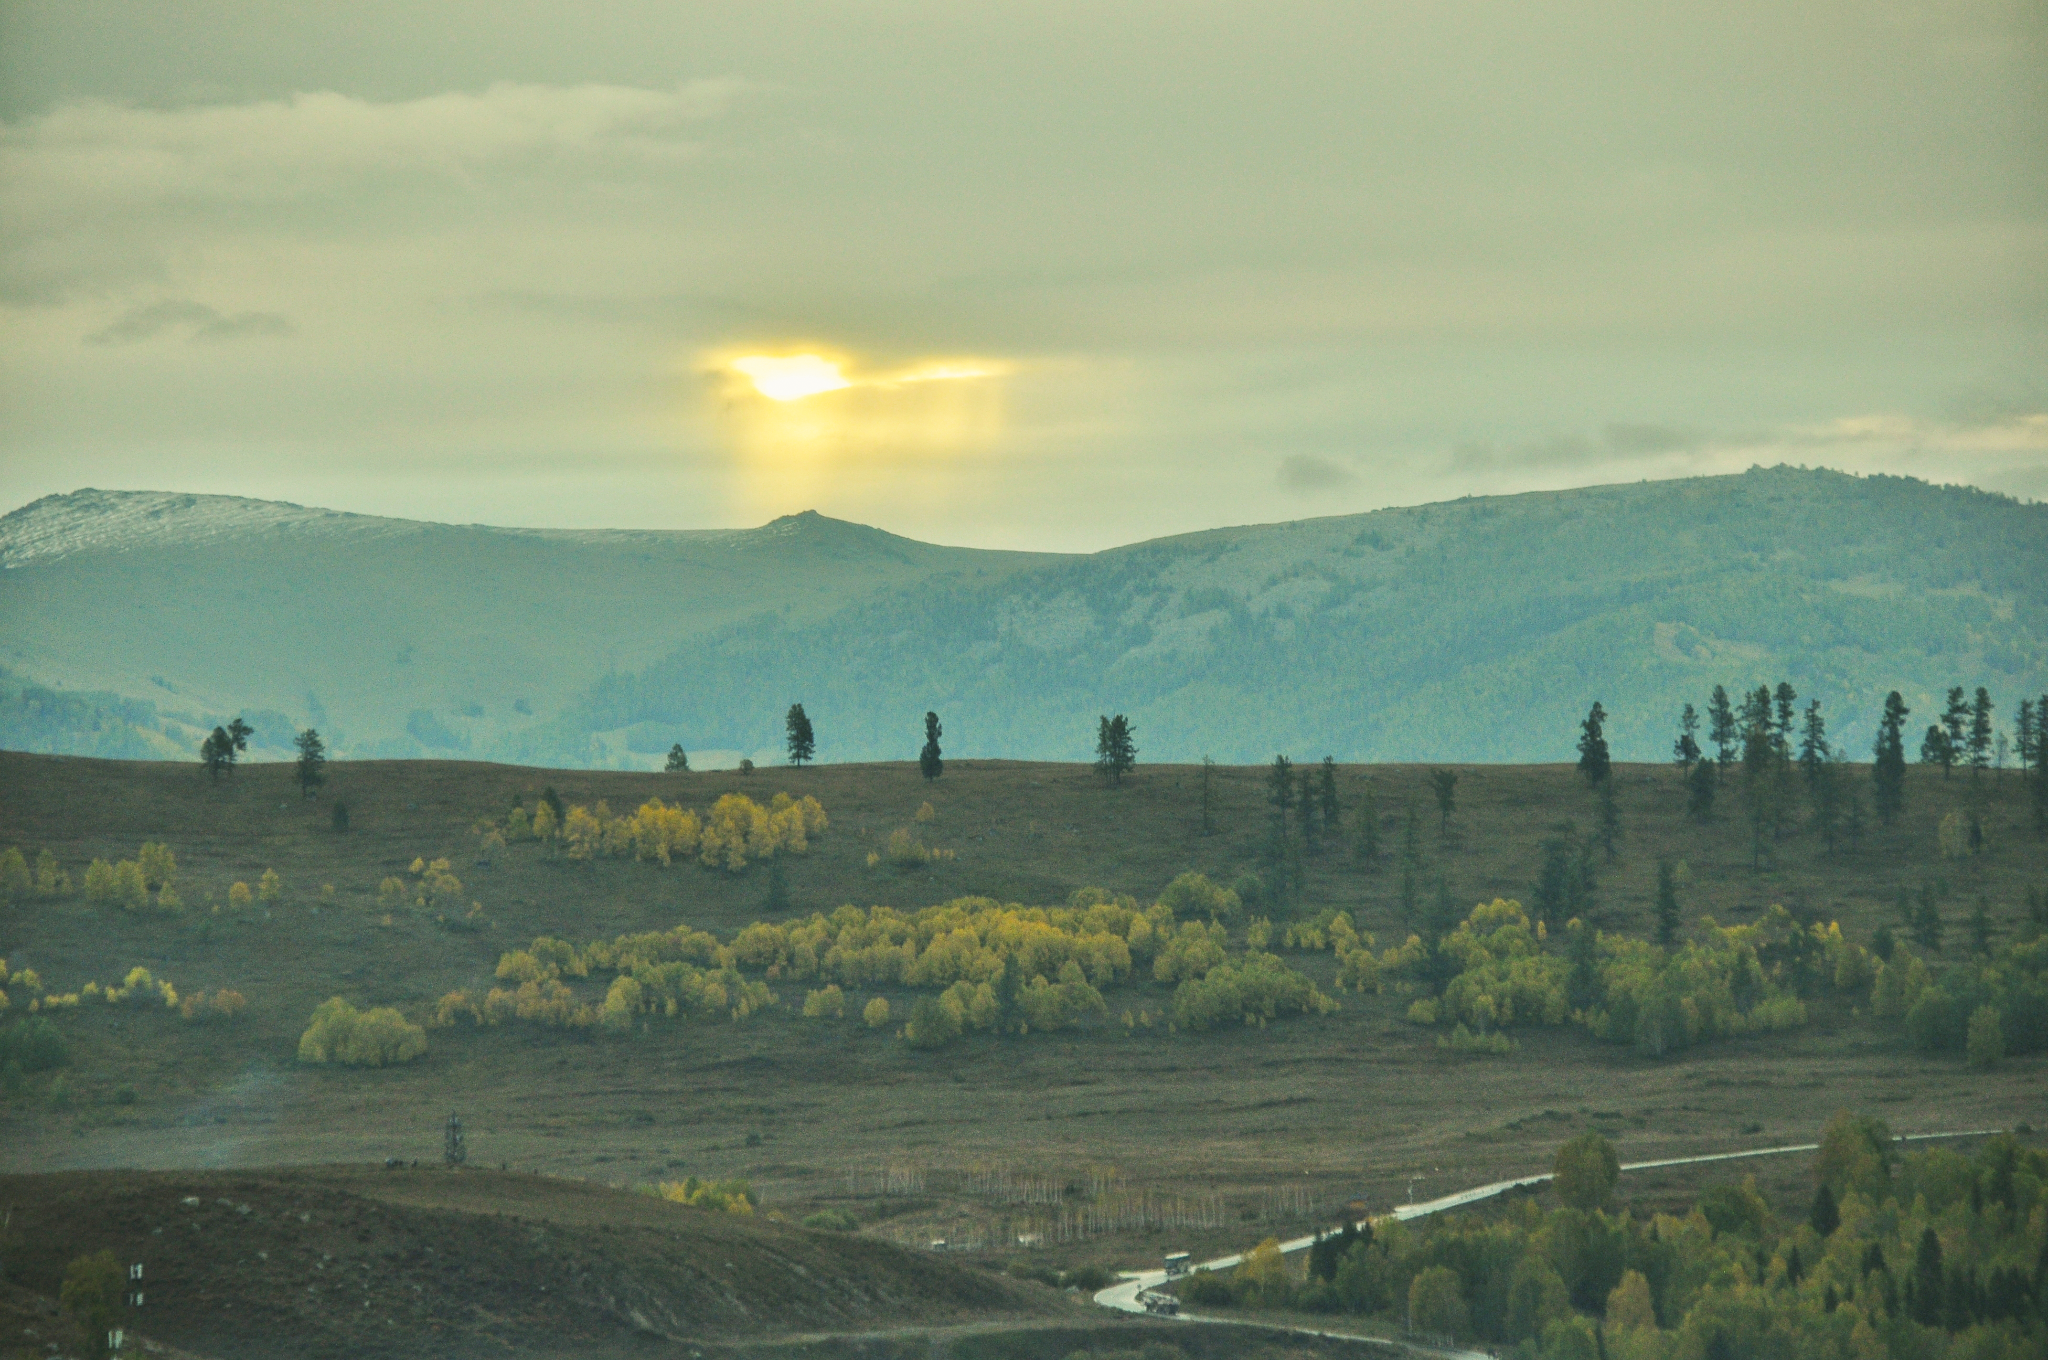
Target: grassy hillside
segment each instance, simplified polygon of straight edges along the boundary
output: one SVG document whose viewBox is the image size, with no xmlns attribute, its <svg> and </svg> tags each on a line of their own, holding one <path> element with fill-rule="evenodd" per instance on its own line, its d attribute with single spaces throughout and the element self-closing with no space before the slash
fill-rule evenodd
<svg viewBox="0 0 2048 1360">
<path fill-rule="evenodd" d="M 293 1356 L 621 1356 L 668 1350 L 659 1344 L 807 1331 L 869 1330 L 999 1318 L 1072 1317 L 1082 1306 L 1052 1291 L 872 1240 L 684 1206 L 582 1182 L 481 1169 L 456 1171 L 346 1167 L 228 1173 L 199 1171 L 0 1177 L 0 1198 L 12 1207 L 7 1266 L 11 1280 L 47 1297 L 56 1297 L 67 1260 L 100 1249 L 145 1266 L 145 1306 L 129 1318 L 154 1339 L 214 1357 Z"/>
<path fill-rule="evenodd" d="M 1596 697 L 1614 714 L 1609 736 L 1625 759 L 1666 756 L 1682 703 L 1703 704 L 1716 682 L 1735 689 L 1783 679 L 1823 702 L 1846 749 L 1867 757 L 1883 695 L 1896 687 L 1923 716 L 1950 685 L 1988 686 L 2009 722 L 2020 698 L 2048 691 L 2048 506 L 1911 481 L 1779 468 L 1732 476 L 1501 497 L 1189 535 L 1053 563 L 994 583 L 964 578 L 874 599 L 814 622 L 758 617 L 631 676 L 606 677 L 558 723 L 516 748 L 536 759 L 591 732 L 642 723 L 673 730 L 687 745 L 772 746 L 784 695 L 803 697 L 830 759 L 876 759 L 915 754 L 922 711 L 938 709 L 960 754 L 1088 759 L 1098 713 L 1128 712 L 1154 759 L 1255 761 L 1279 751 L 1347 760 L 1530 761 L 1568 754 L 1576 720 Z"/>
<path fill-rule="evenodd" d="M 296 727 L 318 725 L 340 752 L 362 756 L 493 751 L 611 670 L 641 668 L 704 632 L 764 613 L 797 621 L 820 617 L 867 593 L 957 571 L 999 575 L 1041 557 L 938 547 L 806 513 L 736 532 L 531 531 L 382 519 L 224 497 L 85 491 L 36 502 L 0 520 L 0 701 L 0 741 L 11 748 L 149 758 L 194 751 L 202 733 L 239 712 L 252 721 L 258 756 L 287 753 Z M 553 749 L 552 758 L 574 764 L 657 763 L 672 737 L 627 730 Z"/>
<path fill-rule="evenodd" d="M 641 1184 L 686 1175 L 749 1177 L 776 1212 L 843 1211 L 868 1234 L 915 1245 L 934 1235 L 994 1245 L 1035 1230 L 1062 1262 L 1143 1260 L 1167 1242 L 1229 1250 L 1360 1194 L 1375 1201 L 1544 1165 L 1557 1142 L 1586 1126 L 1609 1130 L 1629 1157 L 1720 1150 L 1739 1140 L 1801 1140 L 1836 1105 L 1875 1109 L 1902 1131 L 2036 1120 L 2043 1055 L 2022 1055 L 1987 1073 L 1918 1049 L 1862 1013 L 1856 996 L 1813 995 L 1803 1028 L 1716 1042 L 1658 1061 L 1572 1028 L 1520 1030 L 1515 1054 L 1465 1058 L 1405 1019 L 1408 995 L 1335 994 L 1330 954 L 1280 951 L 1343 1003 L 1335 1014 L 1194 1033 L 1122 1026 L 1122 1010 L 1164 1010 L 1172 988 L 1141 980 L 1110 987 L 1106 1022 L 1021 1038 L 980 1035 L 922 1054 L 885 1028 L 799 1017 L 804 984 L 774 983 L 782 1003 L 741 1022 L 655 1019 L 626 1036 L 510 1025 L 436 1029 L 420 1062 L 381 1070 L 301 1066 L 292 1057 L 310 1011 L 331 995 L 424 1017 L 450 988 L 489 988 L 499 955 L 544 934 L 582 942 L 687 923 L 728 938 L 749 922 L 882 902 L 909 910 L 977 891 L 1020 903 L 1057 903 L 1085 884 L 1150 898 L 1187 867 L 1229 878 L 1263 867 L 1263 771 L 1225 767 L 1212 786 L 1213 835 L 1202 835 L 1199 769 L 1144 765 L 1119 789 L 1077 767 L 961 761 L 930 785 L 909 764 L 669 776 L 417 762 L 342 764 L 321 799 L 300 800 L 284 767 L 249 767 L 213 786 L 190 766 L 0 755 L 0 847 L 49 848 L 76 880 L 91 857 L 131 857 L 146 838 L 176 851 L 183 914 L 134 913 L 66 897 L 0 905 L 0 955 L 64 991 L 144 965 L 184 993 L 232 986 L 249 1000 L 239 1021 L 192 1024 L 169 1012 L 94 1004 L 57 1014 L 72 1060 L 61 1072 L 34 1075 L 0 1106 L 0 1157 L 11 1170 L 118 1165 L 176 1167 L 433 1158 L 450 1108 L 462 1112 L 479 1162 Z M 1778 902 L 1866 943 L 1880 925 L 1897 927 L 1899 893 L 1936 887 L 1953 959 L 1981 897 L 1997 943 L 2015 938 L 2042 860 L 2017 777 L 1909 771 L 1906 816 L 1831 857 L 1796 823 L 1760 868 L 1734 816 L 1698 826 L 1669 768 L 1618 769 L 1619 857 L 1597 859 L 1597 915 L 1614 931 L 1649 931 L 1658 859 L 1685 861 L 1684 924 L 1747 922 Z M 1566 767 L 1463 767 L 1455 816 L 1440 826 L 1420 767 L 1342 767 L 1343 807 L 1355 811 L 1368 780 L 1383 811 L 1383 864 L 1368 873 L 1344 845 L 1301 856 L 1302 888 L 1260 908 L 1286 920 L 1341 906 L 1388 944 L 1402 933 L 1398 860 L 1406 803 L 1417 801 L 1420 893 L 1468 904 L 1502 894 L 1526 898 L 1561 819 L 1591 826 L 1596 802 Z M 702 810 L 728 792 L 814 794 L 833 825 L 776 877 L 622 859 L 572 860 L 520 843 L 478 868 L 475 825 L 552 786 L 566 802 L 629 809 L 652 795 Z M 448 857 L 483 916 L 472 930 L 378 903 L 378 882 L 436 854 Z M 1176 1207 L 1169 1222 L 1060 1241 L 1062 1217 L 1127 1193 Z M 866 860 L 906 825 L 958 857 L 902 874 Z M 1958 861 L 1940 857 L 1937 825 L 1959 807 L 1976 810 L 1985 848 Z M 284 882 L 279 901 L 238 915 L 209 909 L 272 867 Z M 1024 1201 L 992 1190 L 995 1170 L 1049 1194 Z M 886 985 L 853 996 L 885 995 L 900 1016 L 911 996 Z M 332 830 L 333 801 L 349 803 L 352 830 Z"/>
</svg>

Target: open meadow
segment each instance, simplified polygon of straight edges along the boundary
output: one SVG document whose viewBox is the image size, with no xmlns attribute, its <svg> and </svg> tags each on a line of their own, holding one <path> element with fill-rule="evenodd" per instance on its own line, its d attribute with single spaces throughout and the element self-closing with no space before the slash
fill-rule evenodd
<svg viewBox="0 0 2048 1360">
<path fill-rule="evenodd" d="M 1215 768 L 1206 836 L 1200 767 L 1142 767 L 1117 787 L 1076 766 L 961 761 L 930 783 L 911 765 L 832 766 L 702 774 L 573 773 L 454 763 L 340 763 L 316 798 L 301 798 L 288 765 L 249 765 L 214 782 L 192 766 L 0 755 L 0 846 L 51 852 L 76 884 L 92 859 L 133 857 L 144 840 L 171 847 L 182 911 L 128 910 L 69 896 L 19 898 L 4 907 L 6 958 L 54 993 L 119 981 L 138 965 L 185 994 L 231 988 L 248 1003 L 236 1018 L 189 1021 L 170 1008 L 81 1004 L 54 1014 L 72 1055 L 59 1074 L 17 1083 L 4 1111 L 7 1170 L 256 1166 L 439 1158 L 442 1122 L 459 1112 L 476 1163 L 624 1184 L 743 1176 L 763 1205 L 796 1217 L 837 1208 L 879 1236 L 995 1249 L 1032 1233 L 1063 1263 L 1146 1258 L 1164 1242 L 1220 1250 L 1359 1198 L 1374 1206 L 1546 1165 L 1555 1145 L 1586 1127 L 1608 1132 L 1626 1160 L 1807 1138 L 1837 1106 L 1879 1113 L 1898 1131 L 2043 1123 L 2041 1058 L 2022 1054 L 1989 1071 L 1913 1047 L 1853 993 L 1813 995 L 1803 1027 L 1717 1039 L 1658 1059 L 1571 1027 L 1518 1029 L 1512 1053 L 1454 1053 L 1408 1017 L 1409 995 L 1336 990 L 1332 954 L 1282 948 L 1284 924 L 1340 908 L 1384 947 L 1400 943 L 1404 876 L 1427 909 L 1442 890 L 1462 913 L 1497 896 L 1531 900 L 1547 842 L 1566 821 L 1592 832 L 1597 800 L 1568 767 L 1463 767 L 1446 817 L 1424 767 L 1338 767 L 1341 833 L 1291 850 L 1299 884 L 1247 905 L 1231 933 L 1270 916 L 1276 950 L 1339 1004 L 1334 1011 L 1191 1031 L 1167 1023 L 1169 987 L 1136 976 L 1104 989 L 1106 1017 L 1052 1033 L 974 1034 L 925 1052 L 898 1037 L 910 992 L 886 985 L 854 991 L 843 1019 L 803 1019 L 804 982 L 768 980 L 780 1003 L 748 1017 L 644 1022 L 622 1031 L 460 1023 L 432 1030 L 424 1058 L 377 1070 L 294 1061 L 311 1010 L 333 995 L 426 1020 L 446 992 L 490 988 L 498 959 L 540 935 L 581 942 L 689 925 L 728 940 L 751 921 L 793 921 L 851 903 L 914 910 L 968 895 L 1055 906 L 1088 885 L 1150 901 L 1182 871 L 1283 878 L 1270 861 L 1265 769 Z M 1759 863 L 1733 808 L 1700 825 L 1673 768 L 1617 766 L 1615 858 L 1589 849 L 1598 884 L 1589 910 L 1608 932 L 1652 933 L 1658 861 L 1681 862 L 1683 924 L 1750 922 L 1774 903 L 1862 942 L 1900 922 L 1900 896 L 1935 887 L 1951 956 L 1969 952 L 1969 918 L 1981 899 L 1994 941 L 2013 937 L 2045 875 L 2016 774 L 1910 770 L 1904 816 L 1826 854 L 1810 833 L 1789 829 Z M 552 788 L 563 803 L 628 811 L 651 798 L 703 811 L 727 794 L 815 796 L 830 822 L 807 849 L 740 870 L 568 854 L 531 841 L 480 850 L 478 827 Z M 475 909 L 441 913 L 379 899 L 380 884 L 440 856 Z M 1939 824 L 1960 807 L 1977 811 L 1981 850 L 1944 859 Z M 944 856 L 908 870 L 868 861 L 904 828 Z M 1377 865 L 1360 864 L 1356 812 L 1368 787 L 1382 823 Z M 276 873 L 275 900 L 232 906 L 233 883 L 255 883 Z M 895 1022 L 870 1028 L 857 1014 L 873 995 L 891 999 Z"/>
</svg>

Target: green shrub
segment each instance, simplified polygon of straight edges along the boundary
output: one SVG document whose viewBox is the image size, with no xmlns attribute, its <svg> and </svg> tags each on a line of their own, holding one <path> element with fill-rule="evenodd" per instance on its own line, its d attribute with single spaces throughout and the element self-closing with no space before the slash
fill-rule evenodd
<svg viewBox="0 0 2048 1360">
<path fill-rule="evenodd" d="M 1238 1292 L 1232 1281 L 1221 1273 L 1210 1271 L 1202 1271 L 1193 1275 L 1185 1288 L 1183 1296 L 1187 1302 L 1197 1305 L 1228 1306 L 1238 1302 Z"/>
<path fill-rule="evenodd" d="M 1972 1066 L 1986 1069 L 1995 1067 L 2005 1056 L 2000 1013 L 1990 1006 L 1980 1006 L 1972 1015 L 1968 1025 L 1967 1046 L 1967 1059 Z"/>
<path fill-rule="evenodd" d="M 42 1016 L 34 1016 L 10 1025 L 0 1032 L 0 1065 L 17 1064 L 24 1073 L 35 1073 L 63 1066 L 68 1060 L 68 1050 L 60 1031 L 50 1020 Z"/>
<path fill-rule="evenodd" d="M 804 1227 L 829 1231 L 854 1232 L 859 1226 L 859 1219 L 851 1212 L 841 1209 L 826 1209 L 808 1215 L 801 1220 Z"/>
<path fill-rule="evenodd" d="M 405 1020 L 396 1009 L 385 1007 L 359 1012 L 343 998 L 336 997 L 316 1008 L 297 1048 L 300 1062 L 378 1067 L 412 1061 L 427 1052 L 426 1030 Z"/>
<path fill-rule="evenodd" d="M 943 1047 L 959 1037 L 961 1033 L 960 1017 L 938 997 L 923 994 L 914 1001 L 904 1033 L 905 1040 L 914 1047 L 927 1050 Z"/>
<path fill-rule="evenodd" d="M 1064 1273 L 1063 1280 L 1064 1286 L 1087 1292 L 1093 1292 L 1106 1288 L 1115 1282 L 1115 1276 L 1106 1268 L 1095 1265 L 1086 1265 Z"/>
</svg>

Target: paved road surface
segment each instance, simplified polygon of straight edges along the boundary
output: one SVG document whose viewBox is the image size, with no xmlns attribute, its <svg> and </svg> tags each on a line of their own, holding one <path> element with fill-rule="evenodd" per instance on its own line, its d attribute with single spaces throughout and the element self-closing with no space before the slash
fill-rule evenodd
<svg viewBox="0 0 2048 1360">
<path fill-rule="evenodd" d="M 1552 1173 L 1539 1173 L 1508 1180 L 1496 1181 L 1423 1202 L 1399 1206 L 1378 1219 L 1410 1220 L 1473 1204 L 1519 1188 L 1537 1186 L 1552 1179 Z M 1621 1164 L 1620 1171 L 1627 1172 L 1816 1151 L 1820 1144 L 1810 1143 Z M 1139 1295 L 1166 1282 L 1164 1269 L 1131 1274 L 1093 1296 L 1096 1304 L 1121 1311 L 1144 1313 Z M 1904 1135 L 1896 1141 L 1907 1142 L 1987 1136 L 2003 1130 L 1977 1130 Z M 1243 1254 L 1233 1254 L 1194 1264 L 1193 1271 L 1231 1270 L 1243 1261 Z M 1288 1254 L 1308 1249 L 1316 1239 L 1312 1234 L 1281 1243 L 1280 1250 Z M 1273 1326 L 1241 1318 L 1202 1316 L 1181 1312 L 1181 1319 Z M 1443 1355 L 1484 1357 L 1483 1351 L 1434 1351 Z M 1279 1328 L 1319 1335 L 1343 1335 L 1307 1329 Z M 1341 1224 L 1328 1231 L 1340 1231 Z"/>
</svg>

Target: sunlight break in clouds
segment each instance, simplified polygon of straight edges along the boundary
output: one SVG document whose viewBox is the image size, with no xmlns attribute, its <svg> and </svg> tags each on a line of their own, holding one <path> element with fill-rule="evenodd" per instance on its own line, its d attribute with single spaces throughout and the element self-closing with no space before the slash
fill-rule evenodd
<svg viewBox="0 0 2048 1360">
<path fill-rule="evenodd" d="M 840 364 L 815 355 L 806 354 L 788 357 L 744 356 L 730 362 L 731 369 L 747 378 L 759 394 L 772 400 L 785 402 L 845 388 L 852 384 L 842 375 Z"/>
<path fill-rule="evenodd" d="M 748 507 L 764 517 L 824 505 L 843 507 L 866 504 L 886 477 L 891 499 L 918 501 L 940 496 L 964 465 L 992 449 L 1004 426 L 999 379 L 1013 371 L 1010 364 L 977 359 L 930 359 L 896 369 L 861 374 L 847 358 L 807 351 L 793 354 L 745 354 L 711 359 L 707 370 L 725 378 L 717 421 L 730 443 Z"/>
</svg>

